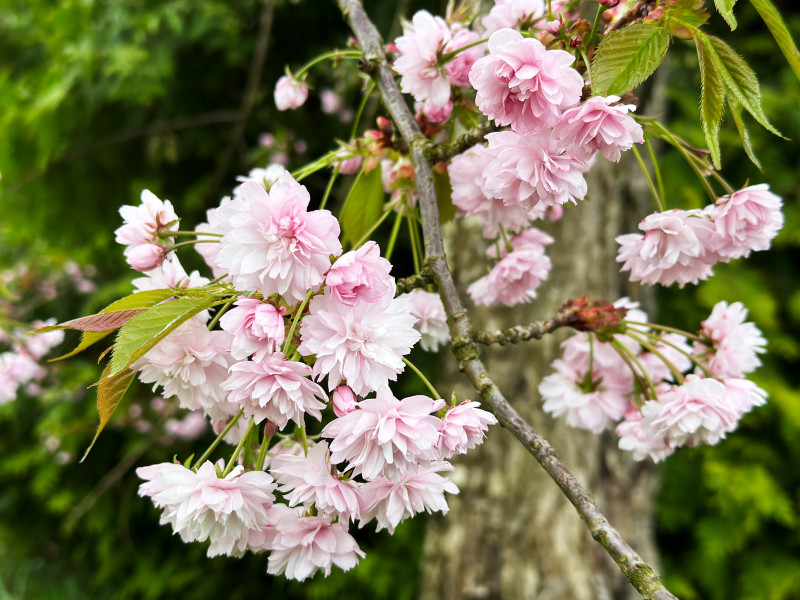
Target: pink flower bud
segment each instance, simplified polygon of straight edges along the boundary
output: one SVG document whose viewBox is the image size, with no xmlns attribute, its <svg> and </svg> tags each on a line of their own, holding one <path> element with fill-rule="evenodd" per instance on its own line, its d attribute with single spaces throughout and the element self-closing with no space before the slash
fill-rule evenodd
<svg viewBox="0 0 800 600">
<path fill-rule="evenodd" d="M 141 272 L 146 272 L 154 269 L 161 265 L 164 259 L 164 252 L 163 248 L 155 244 L 149 243 L 145 243 L 128 247 L 125 252 L 126 259 L 129 265 L 134 269 Z"/>
<path fill-rule="evenodd" d="M 289 109 L 295 109 L 303 105 L 307 99 L 308 95 L 308 89 L 305 83 L 291 76 L 286 75 L 280 78 L 276 84 L 274 95 L 275 102 L 277 109 L 283 111 Z"/>
<path fill-rule="evenodd" d="M 341 385 L 334 390 L 332 397 L 333 410 L 336 416 L 341 417 L 357 409 L 357 401 L 351 388 L 345 385 Z"/>
</svg>

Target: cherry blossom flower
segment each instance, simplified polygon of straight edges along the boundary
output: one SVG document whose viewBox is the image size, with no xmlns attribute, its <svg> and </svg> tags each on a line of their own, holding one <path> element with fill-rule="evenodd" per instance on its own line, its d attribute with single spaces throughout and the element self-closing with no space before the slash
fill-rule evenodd
<svg viewBox="0 0 800 600">
<path fill-rule="evenodd" d="M 247 176 L 237 176 L 236 180 L 242 183 L 233 189 L 233 197 L 240 200 L 240 191 L 243 183 L 250 181 L 257 183 L 269 191 L 270 189 L 287 170 L 283 165 L 275 164 L 271 164 L 264 168 L 256 168 L 249 171 Z"/>
<path fill-rule="evenodd" d="M 748 312 L 741 302 L 736 302 L 730 305 L 723 301 L 715 305 L 709 318 L 702 322 L 700 334 L 707 342 L 703 344 L 696 342 L 694 346 L 696 354 L 706 358 L 708 362 L 707 366 L 713 375 L 721 379 L 728 378 L 738 378 L 755 370 L 762 363 L 757 355 L 765 352 L 766 341 L 756 325 L 746 321 Z"/>
<path fill-rule="evenodd" d="M 287 578 L 302 581 L 311 576 L 318 570 L 323 570 L 325 577 L 329 575 L 333 564 L 345 571 L 355 567 L 359 558 L 365 556 L 354 539 L 347 531 L 342 522 L 331 522 L 330 517 L 309 516 L 296 518 L 280 518 L 275 525 L 276 532 L 269 558 L 267 573 L 274 575 L 284 574 Z"/>
<path fill-rule="evenodd" d="M 0 352 L 0 405 L 7 403 L 15 399 L 19 388 L 28 383 L 43 378 L 46 374 L 45 370 L 26 353 L 14 352 Z"/>
<path fill-rule="evenodd" d="M 747 187 L 719 199 L 709 212 L 715 227 L 716 250 L 726 260 L 749 256 L 751 251 L 760 251 L 769 249 L 771 242 L 783 225 L 782 202 L 781 198 L 769 191 L 769 185 L 762 184 Z"/>
<path fill-rule="evenodd" d="M 356 410 L 358 403 L 352 390 L 349 386 L 341 385 L 334 390 L 331 396 L 331 400 L 334 412 L 337 417 L 341 417 L 355 410 Z"/>
<path fill-rule="evenodd" d="M 629 403 L 628 395 L 632 392 L 632 386 L 627 385 L 627 378 L 594 379 L 594 371 L 591 381 L 586 381 L 586 376 L 564 360 L 558 359 L 551 364 L 557 371 L 545 377 L 538 386 L 539 393 L 544 400 L 543 409 L 555 417 L 566 415 L 566 423 L 570 426 L 599 433 L 620 419 L 624 415 Z"/>
<path fill-rule="evenodd" d="M 448 101 L 445 105 L 441 107 L 428 103 L 415 102 L 415 111 L 419 114 L 421 113 L 429 123 L 445 123 L 451 116 L 453 109 L 453 105 L 452 101 Z"/>
<path fill-rule="evenodd" d="M 400 297 L 407 297 L 411 302 L 412 306 L 411 313 L 417 320 L 414 328 L 419 331 L 421 335 L 420 344 L 423 350 L 435 352 L 441 346 L 450 341 L 450 335 L 445 310 L 441 298 L 438 294 L 429 292 L 420 289 L 416 289 Z"/>
<path fill-rule="evenodd" d="M 375 398 L 361 401 L 356 410 L 332 421 L 322 430 L 321 437 L 332 438 L 330 446 L 332 463 L 337 465 L 347 460 L 348 465 L 346 470 L 353 469 L 355 475 L 361 474 L 368 481 L 380 475 L 389 476 L 409 470 L 414 470 L 419 461 L 431 461 L 437 459 L 436 445 L 439 438 L 439 419 L 430 414 L 444 407 L 443 400 L 436 401 L 421 395 L 413 396 L 400 400 L 394 397 L 387 385 L 378 390 Z"/>
<path fill-rule="evenodd" d="M 199 287 L 209 284 L 209 279 L 201 276 L 197 270 L 188 275 L 176 254 L 172 253 L 155 269 L 145 272 L 145 277 L 136 278 L 132 282 L 135 290 L 139 292 L 160 289 L 185 289 Z"/>
<path fill-rule="evenodd" d="M 159 265 L 172 238 L 164 238 L 160 237 L 178 229 L 178 217 L 169 201 L 162 201 L 146 188 L 141 194 L 141 204 L 137 206 L 125 205 L 119 208 L 124 224 L 115 231 L 115 238 L 117 242 L 126 246 L 124 253 L 129 264 L 135 269 L 141 271 L 151 270 Z"/>
<path fill-rule="evenodd" d="M 570 66 L 575 60 L 574 56 L 564 50 L 548 50 L 537 39 L 525 38 L 518 32 L 511 29 L 501 29 L 491 35 L 488 43 L 489 55 L 476 61 L 470 73 L 470 82 L 477 91 L 476 103 L 481 112 L 501 126 L 509 125 L 516 133 L 525 134 L 542 131 L 558 122 L 562 109 L 578 105 L 583 87 L 583 77 Z"/>
<path fill-rule="evenodd" d="M 431 15 L 428 11 L 421 10 L 415 13 L 411 23 L 405 22 L 402 35 L 396 39 L 395 43 L 400 55 L 394 62 L 393 68 L 401 77 L 400 85 L 403 92 L 412 95 L 416 101 L 438 107 L 444 107 L 450 99 L 450 84 L 439 62 L 440 53 L 451 38 L 450 30 L 446 22 L 440 17 Z"/>
<path fill-rule="evenodd" d="M 665 438 L 670 447 L 674 448 L 687 444 L 693 447 L 702 444 L 714 445 L 735 428 L 740 415 L 735 404 L 728 400 L 726 388 L 719 380 L 688 374 L 681 386 L 673 386 L 667 391 L 660 394 L 657 401 L 652 400 L 645 403 L 641 409 L 643 417 L 642 427 L 654 439 Z"/>
<path fill-rule="evenodd" d="M 659 336 L 658 340 L 649 340 L 655 350 L 664 358 L 680 373 L 687 373 L 694 365 L 690 357 L 693 350 L 686 337 L 676 333 L 666 333 Z M 643 352 L 638 358 L 639 362 L 644 366 L 653 381 L 674 381 L 674 376 L 666 363 L 659 356 L 652 352 Z"/>
<path fill-rule="evenodd" d="M 343 304 L 349 306 L 356 306 L 360 301 L 371 302 L 377 302 L 387 294 L 393 286 L 393 280 L 389 273 L 392 267 L 391 263 L 380 255 L 380 247 L 373 241 L 368 241 L 358 249 L 344 254 L 335 261 L 325 277 L 326 291 Z"/>
<path fill-rule="evenodd" d="M 300 504 L 307 506 L 314 506 L 323 513 L 340 516 L 343 521 L 359 518 L 360 497 L 358 487 L 353 481 L 345 481 L 332 474 L 327 441 L 322 441 L 309 450 L 307 456 L 296 456 L 285 454 L 274 457 L 270 466 L 270 471 L 280 486 L 278 490 L 285 495 L 290 507 Z"/>
<path fill-rule="evenodd" d="M 483 56 L 485 48 L 484 44 L 480 44 L 463 50 L 454 56 L 445 66 L 446 72 L 451 84 L 457 87 L 470 87 L 469 73 L 475 62 Z M 445 54 L 458 50 L 481 40 L 481 35 L 471 30 L 462 28 L 454 33 L 444 49 Z"/>
<path fill-rule="evenodd" d="M 635 111 L 635 105 L 614 104 L 620 101 L 620 96 L 600 97 L 596 96 L 587 100 L 583 105 L 567 110 L 553 129 L 552 135 L 559 140 L 562 146 L 569 148 L 570 152 L 579 158 L 588 159 L 598 150 L 610 161 L 619 162 L 622 152 L 631 149 L 634 143 L 644 143 L 642 127 L 627 113 Z"/>
<path fill-rule="evenodd" d="M 361 521 L 361 527 L 374 518 L 377 520 L 377 531 L 387 529 L 392 535 L 397 525 L 403 520 L 424 511 L 431 513 L 438 511 L 445 515 L 449 510 L 444 493 L 458 494 L 457 485 L 437 473 L 443 471 L 453 471 L 453 466 L 446 462 L 441 461 L 432 463 L 427 467 L 418 471 L 407 471 L 395 479 L 381 477 L 368 482 L 362 486 L 362 494 L 364 498 Z"/>
<path fill-rule="evenodd" d="M 524 227 L 534 214 L 516 204 L 506 205 L 502 199 L 490 197 L 483 187 L 484 178 L 483 171 L 494 159 L 493 154 L 481 145 L 476 145 L 452 159 L 448 169 L 452 191 L 452 201 L 460 217 L 475 216 L 480 217 L 483 227 L 483 236 L 491 239 L 500 235 L 501 227 L 511 231 Z"/>
<path fill-rule="evenodd" d="M 449 458 L 456 454 L 464 454 L 469 450 L 482 443 L 489 426 L 497 423 L 497 419 L 490 413 L 479 408 L 480 403 L 472 401 L 465 401 L 457 405 L 450 407 L 441 420 L 440 429 L 441 436 L 437 445 L 440 455 L 444 458 Z"/>
<path fill-rule="evenodd" d="M 751 410 L 757 406 L 763 406 L 767 400 L 767 393 L 750 380 L 739 378 L 725 378 L 722 383 L 725 387 L 727 394 L 726 400 L 732 405 L 740 418 Z"/>
<path fill-rule="evenodd" d="M 222 420 L 236 413 L 239 407 L 228 402 L 221 385 L 226 378 L 231 359 L 229 351 L 231 342 L 229 334 L 220 330 L 209 331 L 203 322 L 193 319 L 181 325 L 133 364 L 131 368 L 139 371 L 139 379 L 144 383 L 154 383 L 153 391 L 162 386 L 164 398 L 177 397 L 181 407 L 193 410 L 203 409 L 212 419 Z"/>
<path fill-rule="evenodd" d="M 520 135 L 512 131 L 489 133 L 486 138 L 489 142 L 488 150 L 494 158 L 482 171 L 483 189 L 489 196 L 502 199 L 506 205 L 519 206 L 529 212 L 540 202 L 546 205 L 562 204 L 569 202 L 576 204 L 585 197 L 588 188 L 583 174 L 587 168 L 586 163 L 564 152 L 549 135 Z"/>
<path fill-rule="evenodd" d="M 288 361 L 281 351 L 261 356 L 256 360 L 235 363 L 230 369 L 230 377 L 221 384 L 222 389 L 229 392 L 228 400 L 238 408 L 244 408 L 244 417 L 253 416 L 257 424 L 268 418 L 282 430 L 291 419 L 299 426 L 303 426 L 306 413 L 321 421 L 321 411 L 326 405 L 316 399 L 328 399 L 324 391 L 320 386 L 309 379 L 311 367 L 300 362 Z"/>
<path fill-rule="evenodd" d="M 150 496 L 156 507 L 165 509 L 160 520 L 161 524 L 170 523 L 174 531 L 179 534 L 184 542 L 203 541 L 210 540 L 207 556 L 228 555 L 241 555 L 247 548 L 249 531 L 267 526 L 267 510 L 275 500 L 273 492 L 276 487 L 268 473 L 258 471 L 244 472 L 241 466 L 236 467 L 224 478 L 218 478 L 214 465 L 207 461 L 195 472 L 178 464 L 164 463 L 137 468 L 136 474 L 147 482 L 139 486 L 139 496 Z"/>
<path fill-rule="evenodd" d="M 218 267 L 229 270 L 236 288 L 248 290 L 260 289 L 265 298 L 277 292 L 291 302 L 303 300 L 308 290 L 319 287 L 330 266 L 330 255 L 338 256 L 341 252 L 338 221 L 326 210 L 307 211 L 310 194 L 287 173 L 279 178 L 268 194 L 261 185 L 250 182 L 242 184 L 240 200 L 232 200 L 229 204 L 231 228 L 224 235 L 216 260 Z"/>
<path fill-rule="evenodd" d="M 164 424 L 164 428 L 167 434 L 176 438 L 183 440 L 193 440 L 198 438 L 209 431 L 209 422 L 205 415 L 199 411 L 192 411 L 187 414 L 181 419 L 168 419 Z"/>
<path fill-rule="evenodd" d="M 617 425 L 616 432 L 619 437 L 618 448 L 632 452 L 635 460 L 640 461 L 649 456 L 654 462 L 658 463 L 674 453 L 675 449 L 668 444 L 663 436 L 658 438 L 653 437 L 651 432 L 642 427 L 642 413 L 632 406 L 625 414 L 625 419 Z"/>
<path fill-rule="evenodd" d="M 284 111 L 290 109 L 295 109 L 303 105 L 306 101 L 308 97 L 308 88 L 305 82 L 298 79 L 290 75 L 283 75 L 276 83 L 274 94 L 274 99 L 276 107 L 279 111 Z"/>
<path fill-rule="evenodd" d="M 272 304 L 253 298 L 241 297 L 234 303 L 234 307 L 224 314 L 219 321 L 222 329 L 232 335 L 231 354 L 234 358 L 240 360 L 247 359 L 250 355 L 255 354 L 257 359 L 265 354 L 269 354 L 279 349 L 285 340 L 285 324 L 283 319 L 287 310 L 282 306 L 277 307 Z"/>
<path fill-rule="evenodd" d="M 413 328 L 416 320 L 412 313 L 412 303 L 406 298 L 393 298 L 395 287 L 393 282 L 390 291 L 378 302 L 361 304 L 355 307 L 344 305 L 334 296 L 326 294 L 314 297 L 310 303 L 310 314 L 303 318 L 300 325 L 301 341 L 298 351 L 304 356 L 317 355 L 313 370 L 316 380 L 328 375 L 328 389 L 332 390 L 344 379 L 357 395 L 363 396 L 396 379 L 397 374 L 405 370 L 402 358 L 422 336 Z"/>
<path fill-rule="evenodd" d="M 714 227 L 709 218 L 699 210 L 673 210 L 652 214 L 641 221 L 638 228 L 646 234 L 626 234 L 615 238 L 620 247 L 616 261 L 624 263 L 621 271 L 630 271 L 630 280 L 652 285 L 656 283 L 667 286 L 677 282 L 681 288 L 687 283 L 695 283 L 712 275 L 712 266 L 718 258 L 713 246 Z"/>
<path fill-rule="evenodd" d="M 508 28 L 516 29 L 522 24 L 531 23 L 544 17 L 546 12 L 545 0 L 498 0 L 487 15 L 482 18 L 481 23 L 486 35 L 490 35 L 501 29 Z"/>
</svg>

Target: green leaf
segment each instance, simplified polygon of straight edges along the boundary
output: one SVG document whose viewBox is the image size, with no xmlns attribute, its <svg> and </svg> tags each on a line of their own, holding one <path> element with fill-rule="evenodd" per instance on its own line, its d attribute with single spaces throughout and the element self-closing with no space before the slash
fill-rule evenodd
<svg viewBox="0 0 800 600">
<path fill-rule="evenodd" d="M 701 122 L 706 141 L 710 151 L 713 163 L 717 169 L 721 169 L 721 155 L 719 141 L 719 131 L 724 112 L 725 92 L 722 80 L 715 66 L 703 44 L 696 39 L 695 41 L 698 54 L 701 77 Z"/>
<path fill-rule="evenodd" d="M 95 384 L 98 389 L 97 404 L 100 420 L 95 436 L 79 462 L 83 462 L 86 458 L 127 391 L 137 372 L 126 369 L 115 374 L 111 374 L 112 366 L 110 362 L 105 368 L 100 380 Z"/>
<path fill-rule="evenodd" d="M 760 15 L 769 29 L 791 68 L 800 81 L 800 53 L 787 27 L 780 14 L 770 0 L 750 0 L 754 7 Z"/>
<path fill-rule="evenodd" d="M 713 36 L 708 36 L 698 32 L 697 37 L 707 51 L 710 59 L 719 73 L 727 93 L 737 101 L 766 129 L 779 136 L 780 132 L 770 123 L 763 110 L 759 83 L 753 71 L 742 58 L 725 41 Z"/>
<path fill-rule="evenodd" d="M 382 214 L 385 193 L 383 187 L 380 168 L 375 168 L 367 172 L 361 171 L 356 178 L 346 198 L 341 212 L 340 221 L 342 229 L 342 238 L 345 243 L 356 244 Z"/>
<path fill-rule="evenodd" d="M 729 99 L 729 105 L 734 122 L 740 135 L 744 150 L 751 161 L 758 169 L 763 171 L 761 164 L 757 157 L 753 148 L 751 138 L 742 118 L 741 111 L 741 106 L 733 99 Z"/>
<path fill-rule="evenodd" d="M 116 301 L 108 306 L 95 316 L 117 311 L 140 311 L 156 304 L 174 295 L 176 291 L 168 289 L 153 290 L 140 292 L 128 296 Z M 59 357 L 52 359 L 48 362 L 53 362 L 65 359 L 74 356 L 109 335 L 116 327 L 111 329 L 102 331 L 84 331 L 80 342 L 78 346 L 68 353 Z"/>
<path fill-rule="evenodd" d="M 140 313 L 128 321 L 120 330 L 117 336 L 111 362 L 109 375 L 113 376 L 130 366 L 130 364 L 141 357 L 180 325 L 195 315 L 215 304 L 218 300 L 213 297 L 203 297 L 199 298 L 185 297 L 154 306 Z"/>
<path fill-rule="evenodd" d="M 736 29 L 737 25 L 737 22 L 733 14 L 733 9 L 737 0 L 714 0 L 717 10 L 729 26 L 732 31 Z"/>
<path fill-rule="evenodd" d="M 674 36 L 684 39 L 691 39 L 693 36 L 693 30 L 699 29 L 707 22 L 710 17 L 709 13 L 704 8 L 704 4 L 703 0 L 677 0 L 665 7 L 665 15 L 666 19 L 665 24 L 669 33 Z"/>
<path fill-rule="evenodd" d="M 592 94 L 601 95 L 620 95 L 636 87 L 650 76 L 662 62 L 669 45 L 669 35 L 664 29 L 656 25 L 647 23 L 638 23 L 613 32 L 603 39 L 599 45 L 591 67 Z"/>
<path fill-rule="evenodd" d="M 443 224 L 453 219 L 456 213 L 456 209 L 451 200 L 452 190 L 448 172 L 445 170 L 441 173 L 434 169 L 433 173 L 434 185 L 439 211 L 440 222 Z"/>
</svg>

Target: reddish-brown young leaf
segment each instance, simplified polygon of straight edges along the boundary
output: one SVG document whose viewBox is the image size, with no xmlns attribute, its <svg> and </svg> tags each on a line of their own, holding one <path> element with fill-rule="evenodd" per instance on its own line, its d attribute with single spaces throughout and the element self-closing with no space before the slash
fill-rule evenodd
<svg viewBox="0 0 800 600">
<path fill-rule="evenodd" d="M 133 370 L 126 369 L 109 376 L 111 369 L 109 362 L 103 372 L 101 379 L 96 383 L 98 395 L 97 404 L 100 420 L 95 436 L 79 462 L 83 462 L 89 453 L 127 391 L 136 374 Z"/>
</svg>

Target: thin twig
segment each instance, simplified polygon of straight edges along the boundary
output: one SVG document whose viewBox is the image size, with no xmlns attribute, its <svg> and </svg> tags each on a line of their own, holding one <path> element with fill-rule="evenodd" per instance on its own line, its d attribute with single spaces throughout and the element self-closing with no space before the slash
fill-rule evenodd
<svg viewBox="0 0 800 600">
<path fill-rule="evenodd" d="M 469 318 L 458 293 L 452 275 L 447 266 L 439 219 L 432 168 L 424 153 L 428 143 L 415 121 L 398 87 L 388 63 L 380 36 L 359 0 L 337 0 L 340 10 L 359 41 L 372 75 L 376 80 L 384 103 L 398 130 L 408 145 L 414 169 L 424 234 L 426 259 L 432 270 L 445 307 L 453 341 L 452 347 L 459 364 L 485 403 L 503 426 L 510 430 L 534 456 L 571 502 L 587 525 L 594 539 L 600 543 L 619 566 L 624 575 L 646 600 L 676 600 L 675 596 L 666 589 L 654 569 L 642 559 L 610 524 L 593 499 L 566 467 L 548 441 L 535 431 L 512 407 L 489 376 L 478 352 Z"/>
<path fill-rule="evenodd" d="M 434 163 L 446 161 L 470 148 L 476 144 L 483 142 L 486 134 L 495 130 L 496 128 L 492 122 L 488 121 L 483 122 L 449 143 L 436 145 L 431 142 L 428 143 L 425 149 L 425 156 L 430 162 Z"/>
<path fill-rule="evenodd" d="M 575 307 L 566 307 L 561 308 L 554 317 L 546 320 L 533 322 L 526 325 L 518 325 L 506 329 L 489 332 L 474 332 L 473 338 L 477 343 L 489 345 L 496 344 L 503 346 L 533 339 L 539 339 L 562 327 L 569 327 L 576 324 L 576 315 L 579 309 Z"/>
<path fill-rule="evenodd" d="M 403 294 L 419 288 L 423 288 L 429 284 L 434 283 L 434 279 L 432 271 L 426 266 L 422 268 L 419 273 L 411 276 L 396 280 L 396 284 L 397 294 Z"/>
</svg>

